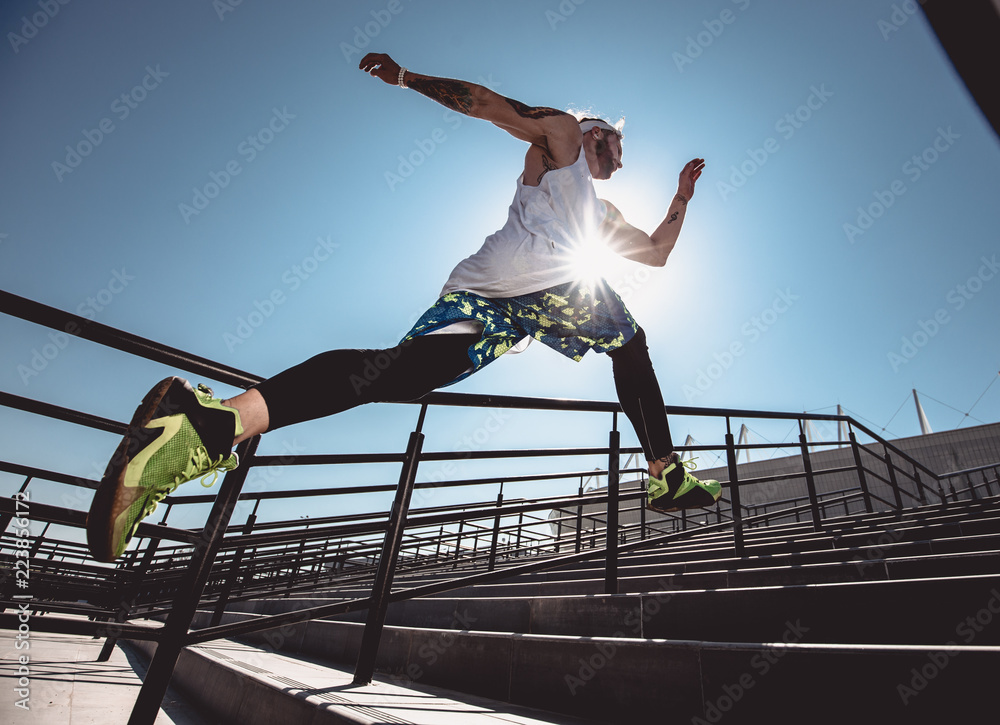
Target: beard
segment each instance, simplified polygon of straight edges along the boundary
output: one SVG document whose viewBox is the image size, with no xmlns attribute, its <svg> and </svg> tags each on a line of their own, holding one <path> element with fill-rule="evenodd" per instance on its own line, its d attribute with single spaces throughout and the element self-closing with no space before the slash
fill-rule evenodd
<svg viewBox="0 0 1000 725">
<path fill-rule="evenodd" d="M 607 141 L 602 138 L 597 140 L 595 145 L 595 149 L 599 166 L 600 178 L 605 179 L 609 179 L 617 167 L 610 154 L 609 145 Z"/>
</svg>

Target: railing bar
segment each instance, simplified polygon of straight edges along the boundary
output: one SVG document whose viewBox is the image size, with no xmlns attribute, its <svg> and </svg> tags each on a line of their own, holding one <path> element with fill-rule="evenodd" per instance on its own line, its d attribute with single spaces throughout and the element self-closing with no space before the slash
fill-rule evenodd
<svg viewBox="0 0 1000 725">
<path fill-rule="evenodd" d="M 158 641 L 164 628 L 112 622 L 95 621 L 76 618 L 71 619 L 61 617 L 45 616 L 32 618 L 31 631 L 64 634 L 86 635 L 103 637 L 108 635 L 107 630 L 114 628 L 116 637 L 150 641 Z M 17 614 L 0 614 L 0 628 L 16 631 L 19 625 Z M 102 610 L 94 613 L 99 615 L 108 611 Z M 12 603 L 8 606 L 16 609 L 16 604 Z M 51 610 L 46 602 L 45 608 Z"/>
<path fill-rule="evenodd" d="M 78 528 L 85 528 L 87 512 L 65 508 L 33 501 L 31 505 L 31 517 L 33 522 L 48 522 Z M 137 537 L 160 538 L 188 543 L 194 543 L 198 541 L 197 533 L 185 530 L 159 526 L 146 523 L 141 523 L 138 530 Z M 0 513 L 16 513 L 16 501 L 0 497 Z"/>
<path fill-rule="evenodd" d="M 250 387 L 262 381 L 261 377 L 203 358 L 50 306 L 0 290 L 0 311 L 10 315 L 109 347 L 170 366 L 206 376 L 214 380 L 244 388 Z"/>
<path fill-rule="evenodd" d="M 565 473 L 512 476 L 476 479 L 467 479 L 443 482 L 424 482 L 415 484 L 416 489 L 434 489 L 463 486 L 494 485 L 501 482 L 512 483 L 529 483 L 579 477 L 582 472 L 574 471 Z M 394 483 L 361 487 L 312 489 L 302 489 L 294 491 L 276 492 L 256 492 L 241 494 L 240 500 L 262 500 L 278 498 L 304 497 L 322 495 L 339 495 L 357 493 L 390 492 L 396 489 Z M 169 497 L 163 500 L 174 505 L 210 502 L 215 498 L 211 495 L 192 495 Z M 581 475 L 606 475 L 606 472 L 584 471 Z M 402 457 L 396 462 L 402 462 Z"/>
<path fill-rule="evenodd" d="M 47 403 L 0 391 L 0 405 L 19 410 L 80 425 L 121 435 L 125 433 L 128 425 L 113 420 Z"/>
</svg>

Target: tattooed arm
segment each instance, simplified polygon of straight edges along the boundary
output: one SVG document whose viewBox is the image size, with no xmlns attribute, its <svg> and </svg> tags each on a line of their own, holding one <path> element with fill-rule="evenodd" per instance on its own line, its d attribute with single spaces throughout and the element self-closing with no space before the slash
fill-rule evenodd
<svg viewBox="0 0 1000 725">
<path fill-rule="evenodd" d="M 578 155 L 582 136 L 576 118 L 556 109 L 545 107 L 532 107 L 500 95 L 485 87 L 471 82 L 423 75 L 406 70 L 404 80 L 407 87 L 459 113 L 489 121 L 519 139 L 540 147 L 548 152 L 556 168 L 574 163 Z M 391 85 L 397 85 L 400 66 L 386 54 L 370 53 L 359 63 L 361 69 Z"/>
<path fill-rule="evenodd" d="M 680 175 L 678 192 L 674 197 L 664 219 L 653 233 L 649 235 L 626 222 L 618 209 L 611 202 L 604 201 L 608 211 L 601 228 L 601 233 L 605 238 L 610 249 L 624 257 L 651 266 L 664 266 L 678 239 L 685 215 L 688 201 L 693 196 L 695 183 L 700 176 L 704 167 L 704 159 L 694 159 L 685 166 Z"/>
</svg>

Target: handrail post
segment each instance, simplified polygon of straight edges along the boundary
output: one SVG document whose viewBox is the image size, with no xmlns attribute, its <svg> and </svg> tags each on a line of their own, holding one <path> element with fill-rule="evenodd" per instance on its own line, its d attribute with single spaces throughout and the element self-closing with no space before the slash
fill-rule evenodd
<svg viewBox="0 0 1000 725">
<path fill-rule="evenodd" d="M 609 436 L 608 496 L 606 544 L 605 594 L 618 594 L 618 534 L 619 506 L 619 468 L 620 446 L 620 433 L 617 429 L 617 414 L 614 414 L 615 425 Z"/>
<path fill-rule="evenodd" d="M 727 416 L 727 432 L 725 436 L 730 489 L 730 496 L 732 511 L 734 538 L 734 548 L 736 556 L 744 557 L 744 540 L 739 485 L 735 444 L 735 440 L 730 427 L 730 421 Z"/>
<path fill-rule="evenodd" d="M 646 510 L 647 492 L 647 481 L 640 476 L 638 483 L 639 489 L 642 494 L 639 500 L 640 539 L 644 540 L 647 536 L 647 515 Z"/>
<path fill-rule="evenodd" d="M 891 486 L 893 490 L 897 510 L 903 510 L 903 503 L 900 489 L 898 483 L 893 462 L 890 454 L 887 450 L 884 455 L 884 461 L 887 468 Z"/>
<path fill-rule="evenodd" d="M 970 495 L 972 501 L 976 501 L 980 498 L 977 491 L 974 483 L 973 483 L 971 475 L 966 474 L 966 479 L 968 484 L 968 488 Z"/>
<path fill-rule="evenodd" d="M 122 602 L 124 606 L 131 601 L 130 610 L 134 605 L 153 558 L 159 542 L 157 538 L 151 537 L 139 565 L 133 569 L 123 570 L 123 575 L 128 585 L 123 587 Z M 101 651 L 96 662 L 108 662 L 119 638 L 112 633 L 106 639 Z M 121 622 L 127 619 L 128 609 L 124 613 L 120 612 L 117 621 Z"/>
<path fill-rule="evenodd" d="M 495 567 L 501 520 L 501 512 L 503 504 L 502 482 L 501 489 L 497 497 L 497 512 L 494 518 L 494 522 L 492 536 L 491 545 L 488 562 L 488 571 L 493 571 Z"/>
<path fill-rule="evenodd" d="M 814 530 L 818 531 L 821 530 L 821 517 L 814 476 L 809 453 L 808 439 L 804 432 L 800 432 L 799 436 L 808 494 L 809 498 Z"/>
<path fill-rule="evenodd" d="M 945 489 L 944 482 L 943 478 L 937 477 L 935 481 L 937 485 L 937 493 L 940 500 L 941 509 L 945 509 L 947 506 L 947 493 Z"/>
<path fill-rule="evenodd" d="M 187 586 L 176 598 L 157 642 L 157 646 L 127 725 L 150 725 L 155 720 L 181 650 L 186 646 L 190 626 L 211 571 L 212 565 L 220 547 L 260 440 L 259 435 L 242 442 L 237 449 L 242 465 L 234 471 L 225 475 L 200 540 L 196 545 L 185 581 Z"/>
<path fill-rule="evenodd" d="M 914 464 L 913 469 L 913 476 L 919 498 L 922 504 L 926 504 L 927 502 L 926 493 L 917 468 Z"/>
<path fill-rule="evenodd" d="M 852 429 L 849 434 L 850 441 L 855 461 L 855 465 L 858 473 L 859 481 L 863 496 L 865 507 L 867 513 L 873 513 L 873 507 L 863 464 L 860 453 L 860 449 L 855 432 Z"/>
<path fill-rule="evenodd" d="M 353 681 L 355 685 L 370 684 L 373 677 L 378 649 L 389 603 L 389 595 L 415 479 L 424 436 L 420 433 L 427 405 L 423 404 L 416 431 L 411 432 L 393 505 L 390 514 L 375 580 Z"/>
<path fill-rule="evenodd" d="M 36 557 L 44 541 L 44 538 L 52 522 L 47 522 L 40 533 L 35 539 L 28 553 L 29 560 L 34 560 Z"/>
<path fill-rule="evenodd" d="M 241 546 L 235 552 L 229 568 L 229 574 L 221 592 L 214 611 L 210 626 L 216 626 L 220 624 L 231 593 L 242 575 L 241 570 L 243 560 L 245 555 L 246 547 Z M 256 514 L 251 512 L 242 530 L 244 537 L 252 532 L 256 519 Z"/>
<path fill-rule="evenodd" d="M 461 555 L 461 548 L 465 519 L 460 520 L 455 542 L 454 557 L 455 563 L 453 564 L 452 569 L 457 569 L 459 560 Z"/>
<path fill-rule="evenodd" d="M 582 546 L 582 534 L 583 508 L 582 497 L 584 493 L 582 482 L 578 489 L 578 495 L 580 499 L 577 506 L 576 526 L 575 545 L 575 553 L 580 553 Z"/>
</svg>

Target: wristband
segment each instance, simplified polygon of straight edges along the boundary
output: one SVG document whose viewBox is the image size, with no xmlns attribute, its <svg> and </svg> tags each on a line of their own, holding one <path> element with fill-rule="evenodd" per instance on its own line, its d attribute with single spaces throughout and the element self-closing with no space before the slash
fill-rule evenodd
<svg viewBox="0 0 1000 725">
<path fill-rule="evenodd" d="M 405 84 L 404 80 L 404 76 L 407 71 L 407 69 L 401 66 L 398 76 L 397 82 L 398 86 L 404 89 L 409 88 Z"/>
</svg>

